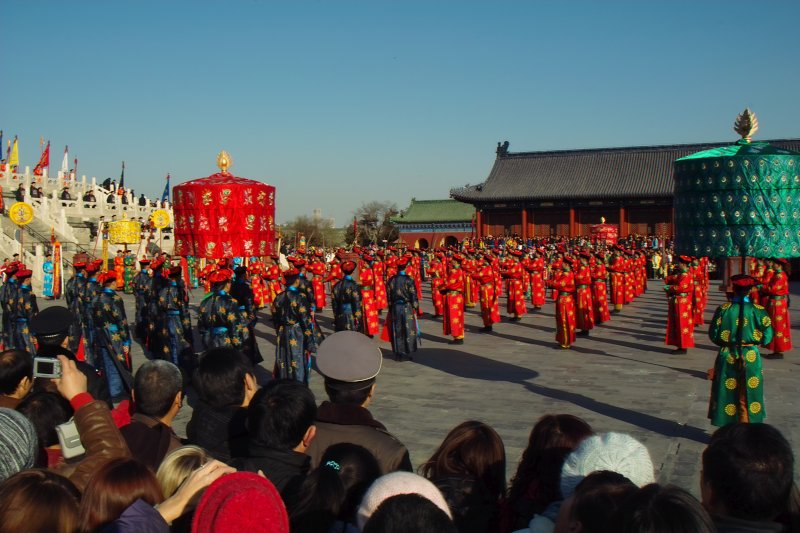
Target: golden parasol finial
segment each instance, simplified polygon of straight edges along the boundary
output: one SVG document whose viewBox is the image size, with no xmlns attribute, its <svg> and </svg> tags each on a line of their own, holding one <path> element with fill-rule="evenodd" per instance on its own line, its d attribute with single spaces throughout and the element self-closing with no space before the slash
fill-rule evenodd
<svg viewBox="0 0 800 533">
<path fill-rule="evenodd" d="M 217 156 L 217 165 L 220 169 L 222 173 L 227 173 L 227 171 L 232 165 L 232 159 L 230 155 L 223 149 Z"/>
<path fill-rule="evenodd" d="M 750 142 L 752 137 L 758 129 L 758 121 L 756 115 L 747 107 L 743 112 L 738 115 L 733 128 L 735 132 L 739 134 L 743 141 Z"/>
</svg>

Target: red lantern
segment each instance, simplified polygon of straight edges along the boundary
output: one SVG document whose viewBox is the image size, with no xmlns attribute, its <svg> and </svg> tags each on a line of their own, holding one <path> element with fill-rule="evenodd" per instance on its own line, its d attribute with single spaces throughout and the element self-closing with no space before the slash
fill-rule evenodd
<svg viewBox="0 0 800 533">
<path fill-rule="evenodd" d="M 175 255 L 211 258 L 262 256 L 272 255 L 274 248 L 275 187 L 261 182 L 235 176 L 226 171 L 230 164 L 230 157 L 223 151 L 217 159 L 221 172 L 173 187 L 173 205 L 175 241 Z"/>
</svg>

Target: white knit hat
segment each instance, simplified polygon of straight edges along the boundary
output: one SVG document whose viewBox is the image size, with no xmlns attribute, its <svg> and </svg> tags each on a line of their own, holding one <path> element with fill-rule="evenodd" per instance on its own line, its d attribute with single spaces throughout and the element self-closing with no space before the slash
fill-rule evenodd
<svg viewBox="0 0 800 533">
<path fill-rule="evenodd" d="M 37 451 L 38 441 L 34 426 L 22 413 L 6 408 L 0 408 L 0 482 L 23 470 L 33 466 Z"/>
<path fill-rule="evenodd" d="M 568 498 L 581 480 L 592 472 L 604 470 L 612 471 L 623 475 L 639 487 L 655 482 L 654 473 L 654 468 L 647 448 L 628 434 L 609 432 L 588 437 L 567 457 L 562 468 L 560 483 L 561 492 L 564 499 Z"/>
<path fill-rule="evenodd" d="M 366 522 L 384 500 L 396 495 L 405 494 L 418 494 L 429 500 L 446 513 L 448 517 L 453 518 L 450 509 L 441 492 L 433 483 L 419 475 L 408 472 L 395 472 L 382 476 L 374 481 L 365 494 L 357 511 L 357 519 L 359 530 L 363 529 Z"/>
</svg>

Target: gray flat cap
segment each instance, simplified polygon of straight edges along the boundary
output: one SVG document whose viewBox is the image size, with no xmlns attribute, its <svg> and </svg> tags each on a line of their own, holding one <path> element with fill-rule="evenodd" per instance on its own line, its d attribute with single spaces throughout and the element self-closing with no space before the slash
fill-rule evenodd
<svg viewBox="0 0 800 533">
<path fill-rule="evenodd" d="M 326 378 L 347 383 L 356 383 L 373 379 L 378 375 L 382 365 L 382 353 L 372 340 L 362 333 L 351 331 L 341 331 L 328 336 L 316 351 L 316 370 Z"/>
</svg>

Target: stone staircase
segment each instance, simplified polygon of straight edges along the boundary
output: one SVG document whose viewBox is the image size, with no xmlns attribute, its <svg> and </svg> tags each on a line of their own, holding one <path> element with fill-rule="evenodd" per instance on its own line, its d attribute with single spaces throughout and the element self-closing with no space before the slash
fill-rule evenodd
<svg viewBox="0 0 800 533">
<path fill-rule="evenodd" d="M 40 294 L 43 280 L 42 266 L 46 254 L 51 248 L 51 234 L 61 243 L 65 277 L 68 277 L 73 256 L 78 253 L 86 253 L 92 257 L 101 257 L 102 245 L 100 228 L 103 223 L 126 219 L 141 221 L 146 227 L 151 214 L 161 207 L 148 199 L 146 206 L 138 206 L 138 198 L 132 198 L 129 191 L 122 195 L 98 185 L 95 178 L 66 179 L 61 175 L 54 179 L 47 176 L 34 176 L 26 166 L 24 174 L 0 170 L 0 184 L 4 216 L 0 217 L 0 260 L 21 252 L 25 265 L 32 270 L 34 291 Z M 128 245 L 128 249 L 140 254 L 163 250 L 170 254 L 173 248 L 172 231 L 168 228 L 162 233 L 159 229 L 152 233 L 144 230 L 141 245 Z M 8 208 L 16 202 L 15 192 L 21 184 L 25 192 L 24 201 L 33 206 L 34 220 L 25 227 L 19 227 L 8 218 Z M 43 197 L 33 199 L 30 194 L 31 184 L 42 189 Z M 108 243 L 109 257 L 113 257 L 123 246 Z M 88 191 L 93 191 L 96 201 L 92 202 L 81 200 Z M 72 200 L 61 200 L 60 195 L 66 185 Z M 167 203 L 164 207 L 172 217 L 171 205 Z"/>
</svg>

